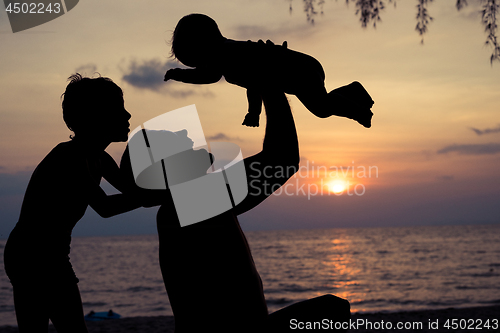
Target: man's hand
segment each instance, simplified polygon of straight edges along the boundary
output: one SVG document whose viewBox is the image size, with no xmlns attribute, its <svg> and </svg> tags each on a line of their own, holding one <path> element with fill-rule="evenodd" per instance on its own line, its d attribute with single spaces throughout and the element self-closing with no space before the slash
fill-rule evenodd
<svg viewBox="0 0 500 333">
<path fill-rule="evenodd" d="M 181 68 L 172 68 L 174 69 L 169 69 L 166 73 L 164 77 L 164 81 L 172 80 L 176 80 L 177 81 L 182 70 Z"/>
<path fill-rule="evenodd" d="M 267 40 L 264 44 L 264 41 L 259 39 L 257 43 L 261 45 L 275 46 L 275 45 L 271 40 Z M 281 46 L 286 49 L 287 49 L 288 45 L 287 46 L 287 41 L 284 41 Z M 251 42 L 250 39 L 249 42 Z"/>
</svg>

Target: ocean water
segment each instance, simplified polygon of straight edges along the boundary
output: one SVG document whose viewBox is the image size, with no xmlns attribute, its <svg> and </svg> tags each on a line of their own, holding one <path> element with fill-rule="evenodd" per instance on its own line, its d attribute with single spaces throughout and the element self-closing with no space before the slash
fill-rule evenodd
<svg viewBox="0 0 500 333">
<path fill-rule="evenodd" d="M 480 226 L 460 226 L 299 230 L 246 232 L 257 267 L 263 280 L 266 298 L 271 312 L 292 303 L 328 293 L 349 299 L 353 311 L 375 312 L 491 305 L 500 303 L 500 225 L 484 225 Z M 125 316 L 152 316 L 172 314 L 158 265 L 158 244 L 156 235 L 144 236 L 127 236 L 72 238 L 71 260 L 78 277 L 85 312 L 113 310 Z M 12 290 L 4 271 L 0 269 L 0 325 L 15 324 Z M 4 240 L 0 240 L 0 254 L 3 261 Z"/>
</svg>

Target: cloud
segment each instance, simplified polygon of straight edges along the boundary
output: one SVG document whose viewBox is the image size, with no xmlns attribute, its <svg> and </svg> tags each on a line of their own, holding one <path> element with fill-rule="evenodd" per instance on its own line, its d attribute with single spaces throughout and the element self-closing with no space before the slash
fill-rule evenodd
<svg viewBox="0 0 500 333">
<path fill-rule="evenodd" d="M 480 135 L 496 133 L 500 133 L 500 124 L 495 128 L 488 128 L 481 130 L 476 128 L 470 127 L 470 129 L 476 133 L 476 134 L 480 136 Z"/>
<path fill-rule="evenodd" d="M 80 73 L 85 76 L 91 76 L 96 73 L 97 73 L 97 67 L 96 65 L 92 63 L 87 63 L 89 64 L 82 65 L 75 69 L 76 74 L 77 73 Z"/>
<path fill-rule="evenodd" d="M 21 171 L 13 174 L 11 173 L 0 173 L 0 184 L 3 184 L 0 188 L 0 197 L 6 196 L 19 195 L 24 194 L 32 173 L 32 171 Z M 0 170 L 4 169 L 2 166 Z"/>
<path fill-rule="evenodd" d="M 131 61 L 126 72 L 125 73 L 122 78 L 124 81 L 135 87 L 143 89 L 148 89 L 156 91 L 165 86 L 165 82 L 163 80 L 163 76 L 168 69 L 177 67 L 175 63 L 169 61 L 162 63 L 157 59 L 152 59 L 150 60 L 143 60 L 140 64 L 135 60 Z"/>
<path fill-rule="evenodd" d="M 249 39 L 255 39 L 262 38 L 262 36 L 269 36 L 274 35 L 271 30 L 263 26 L 253 25 L 239 25 L 234 28 L 237 38 L 242 40 Z"/>
<path fill-rule="evenodd" d="M 445 181 L 449 181 L 454 180 L 454 176 L 452 175 L 443 175 L 441 176 L 437 176 L 436 179 L 438 180 Z"/>
<path fill-rule="evenodd" d="M 462 155 L 488 155 L 500 153 L 500 144 L 496 143 L 489 143 L 487 144 L 455 144 L 447 146 L 437 151 L 438 154 L 446 154 L 451 152 L 455 152 Z"/>
<path fill-rule="evenodd" d="M 458 15 L 463 18 L 469 20 L 473 21 L 474 23 L 478 22 L 479 19 L 480 21 L 480 15 L 481 6 L 480 2 L 474 2 L 476 1 L 468 2 L 462 1 L 462 3 L 466 2 L 466 5 L 461 8 Z M 450 7 L 450 16 L 452 15 L 456 15 L 456 10 L 455 8 L 451 9 Z"/>
<path fill-rule="evenodd" d="M 259 25 L 238 25 L 234 27 L 231 36 L 239 40 L 251 40 L 256 41 L 260 39 L 265 41 L 268 39 L 272 40 L 276 44 L 281 44 L 284 40 L 282 39 L 291 37 L 303 39 L 310 39 L 318 30 L 313 27 L 312 25 L 305 22 L 303 25 L 291 25 L 287 24 L 272 28 Z"/>
<path fill-rule="evenodd" d="M 211 136 L 208 136 L 206 139 L 210 141 L 244 141 L 238 137 L 231 137 L 221 132 L 220 132 L 216 134 Z"/>
<path fill-rule="evenodd" d="M 200 92 L 200 90 L 191 88 L 175 89 L 171 88 L 172 81 L 163 82 L 163 80 L 166 70 L 173 68 L 188 68 L 173 61 L 167 61 L 163 63 L 158 59 L 152 59 L 140 61 L 133 60 L 128 64 L 128 68 L 122 72 L 124 72 L 122 78 L 123 80 L 134 87 L 141 89 L 164 93 L 176 98 L 186 98 L 193 95 L 202 95 L 208 97 L 213 97 L 213 93 L 207 90 Z"/>
</svg>

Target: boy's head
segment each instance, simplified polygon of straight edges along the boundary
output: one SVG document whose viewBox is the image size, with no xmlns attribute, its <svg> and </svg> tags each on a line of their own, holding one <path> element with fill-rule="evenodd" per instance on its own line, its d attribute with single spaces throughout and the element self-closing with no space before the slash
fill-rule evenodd
<svg viewBox="0 0 500 333">
<path fill-rule="evenodd" d="M 187 66 L 194 67 L 199 66 L 202 61 L 207 59 L 224 39 L 215 21 L 206 15 L 202 14 L 190 14 L 180 19 L 174 31 L 172 39 L 172 55 L 178 59 L 182 63 Z"/>
<path fill-rule="evenodd" d="M 123 93 L 120 87 L 113 82 L 110 78 L 102 77 L 92 78 L 82 77 L 78 72 L 68 78 L 70 82 L 62 96 L 63 118 L 68 128 L 75 133 L 74 137 L 83 136 L 90 134 L 102 134 L 96 132 L 106 132 L 113 141 L 126 141 L 127 137 L 130 115 L 124 108 Z M 126 128 L 126 134 L 122 135 Z"/>
</svg>

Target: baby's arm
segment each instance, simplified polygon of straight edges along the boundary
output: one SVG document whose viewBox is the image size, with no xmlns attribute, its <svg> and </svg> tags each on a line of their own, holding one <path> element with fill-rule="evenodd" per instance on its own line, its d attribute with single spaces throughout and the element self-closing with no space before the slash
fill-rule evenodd
<svg viewBox="0 0 500 333">
<path fill-rule="evenodd" d="M 247 89 L 248 113 L 246 115 L 242 124 L 243 125 L 251 127 L 259 127 L 259 118 L 261 113 L 262 107 L 262 98 L 261 94 L 259 90 L 254 88 L 249 88 L 251 89 Z M 272 41 L 268 40 L 265 42 L 262 40 L 258 40 L 257 45 L 260 47 L 274 47 L 275 45 Z M 287 47 L 287 43 L 285 40 L 281 46 L 285 50 Z M 254 43 L 250 39 L 248 43 Z"/>
<path fill-rule="evenodd" d="M 259 127 L 259 118 L 261 113 L 262 107 L 262 97 L 260 91 L 253 89 L 247 89 L 248 111 L 242 124 L 251 127 Z"/>
<path fill-rule="evenodd" d="M 178 68 L 174 68 L 167 71 L 164 77 L 164 81 L 173 80 L 182 82 L 186 83 L 197 84 L 209 84 L 218 82 L 222 78 L 222 73 L 217 71 L 203 68 L 185 69 Z"/>
</svg>

